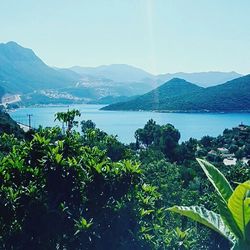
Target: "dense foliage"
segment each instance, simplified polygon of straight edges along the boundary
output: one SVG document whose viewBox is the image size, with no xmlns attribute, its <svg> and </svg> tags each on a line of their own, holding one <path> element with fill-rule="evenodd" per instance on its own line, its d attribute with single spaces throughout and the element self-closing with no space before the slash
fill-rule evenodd
<svg viewBox="0 0 250 250">
<path fill-rule="evenodd" d="M 249 238 L 250 230 L 250 199 L 249 195 L 250 187 L 250 182 L 249 180 L 243 183 L 241 183 L 233 190 L 230 184 L 223 174 L 217 169 L 206 161 L 199 159 L 197 159 L 207 177 L 214 187 L 217 195 L 217 203 L 219 214 L 208 210 L 202 206 L 193 206 L 189 207 L 185 206 L 175 206 L 167 210 L 174 212 L 179 213 L 196 221 L 219 233 L 231 242 L 232 246 L 231 249 L 238 250 L 246 250 L 250 248 L 250 236 Z"/>
<path fill-rule="evenodd" d="M 96 249 L 140 248 L 144 245 L 138 240 L 145 235 L 139 233 L 142 227 L 149 227 L 152 222 L 148 217 L 155 216 L 161 212 L 153 209 L 160 197 L 155 188 L 141 181 L 141 170 L 138 163 L 127 160 L 113 162 L 106 156 L 106 152 L 93 147 L 84 146 L 80 135 L 74 132 L 65 136 L 61 135 L 59 128 L 53 129 L 41 129 L 36 133 L 31 141 L 19 141 L 12 139 L 14 146 L 5 150 L 5 155 L 1 160 L 1 169 L 0 173 L 1 185 L 0 193 L 1 199 L 0 205 L 1 223 L 1 248 L 8 249 L 66 249 Z M 145 205 L 144 199 L 148 201 Z"/>
<path fill-rule="evenodd" d="M 177 204 L 187 206 L 203 204 L 206 208 L 218 212 L 218 206 L 214 201 L 215 195 L 204 174 L 195 160 L 196 156 L 206 158 L 210 157 L 209 151 L 216 151 L 218 147 L 227 147 L 234 152 L 242 150 L 244 155 L 248 155 L 248 146 L 243 143 L 249 141 L 250 135 L 248 126 L 243 129 L 226 130 L 222 136 L 215 138 L 205 136 L 200 141 L 192 139 L 186 142 L 179 144 L 180 132 L 170 124 L 160 126 L 150 119 L 144 128 L 135 131 L 136 143 L 125 145 L 117 140 L 116 136 L 111 136 L 97 128 L 91 120 L 82 120 L 81 125 L 81 133 L 75 132 L 73 128 L 77 124 L 73 119 L 80 114 L 76 109 L 65 113 L 57 113 L 56 118 L 65 123 L 67 130 L 63 131 L 59 127 L 49 128 L 40 128 L 36 131 L 30 131 L 21 139 L 9 134 L 3 134 L 0 139 L 0 245 L 0 249 L 140 249 L 228 249 L 230 245 L 220 234 L 170 212 L 166 209 Z M 243 164 L 240 157 L 235 167 L 225 166 L 222 162 L 221 156 L 218 152 L 218 158 L 213 161 L 230 180 L 243 182 L 249 179 L 248 165 Z"/>
</svg>

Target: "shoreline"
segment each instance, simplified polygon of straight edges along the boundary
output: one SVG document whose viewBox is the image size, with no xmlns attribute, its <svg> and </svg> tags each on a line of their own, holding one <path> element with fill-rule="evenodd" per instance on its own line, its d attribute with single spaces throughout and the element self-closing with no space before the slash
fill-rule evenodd
<svg viewBox="0 0 250 250">
<path fill-rule="evenodd" d="M 97 110 L 99 111 L 116 112 L 143 112 L 162 113 L 170 113 L 189 114 L 235 114 L 239 113 L 244 114 L 250 114 L 250 110 L 233 110 L 229 111 L 221 110 L 140 110 L 133 109 L 129 110 L 121 110 L 119 109 L 115 110 L 105 109 L 105 105 L 101 108 Z M 81 104 L 37 104 L 33 105 L 21 106 L 15 109 L 7 109 L 6 111 L 7 113 L 14 112 L 18 109 L 32 108 L 36 108 L 65 107 L 71 107 L 80 105 L 95 106 L 103 106 L 100 104 L 91 104 L 83 103 Z"/>
<path fill-rule="evenodd" d="M 220 114 L 226 114 L 243 113 L 250 114 L 250 110 L 236 110 L 228 111 L 210 110 L 132 110 L 134 109 L 128 110 L 122 110 L 118 109 L 116 110 L 106 109 L 102 109 L 101 107 L 100 111 L 105 111 L 118 112 L 144 112 L 161 113 L 178 113 L 189 114 L 187 113 L 193 114 L 197 113 L 198 114 L 213 114 L 211 113 Z"/>
</svg>

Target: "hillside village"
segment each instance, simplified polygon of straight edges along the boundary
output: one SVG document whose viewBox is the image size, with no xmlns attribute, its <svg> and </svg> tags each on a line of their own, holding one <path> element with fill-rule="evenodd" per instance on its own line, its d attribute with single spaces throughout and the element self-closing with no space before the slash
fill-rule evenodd
<svg viewBox="0 0 250 250">
<path fill-rule="evenodd" d="M 245 165 L 249 165 L 250 159 L 250 126 L 245 125 L 241 123 L 240 125 L 231 129 L 227 129 L 222 133 L 224 134 L 213 139 L 207 135 L 201 139 L 201 144 L 204 147 L 199 147 L 197 151 L 198 155 L 200 151 L 200 153 L 207 147 L 208 150 L 206 156 L 207 160 L 214 162 L 223 162 L 227 166 L 234 166 L 239 162 Z"/>
</svg>

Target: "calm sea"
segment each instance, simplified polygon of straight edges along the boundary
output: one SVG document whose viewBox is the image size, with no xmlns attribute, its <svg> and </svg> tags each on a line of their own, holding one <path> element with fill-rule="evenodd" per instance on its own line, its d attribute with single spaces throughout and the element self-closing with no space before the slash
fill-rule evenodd
<svg viewBox="0 0 250 250">
<path fill-rule="evenodd" d="M 203 114 L 191 113 L 166 113 L 144 112 L 116 111 L 103 111 L 99 110 L 103 105 L 94 105 L 82 104 L 84 105 L 60 106 L 32 107 L 26 108 L 22 108 L 10 113 L 11 117 L 17 121 L 28 125 L 28 114 L 32 114 L 31 121 L 33 127 L 38 127 L 39 125 L 46 126 L 51 126 L 60 125 L 60 122 L 54 122 L 54 116 L 56 112 L 66 111 L 73 108 L 80 110 L 82 115 L 79 120 L 86 120 L 90 119 L 96 123 L 97 127 L 110 134 L 118 135 L 119 140 L 125 143 L 135 142 L 134 133 L 138 128 L 142 128 L 149 119 L 154 119 L 157 123 L 162 124 L 171 123 L 181 132 L 181 141 L 187 140 L 191 137 L 198 139 L 205 135 L 216 136 L 222 133 L 225 128 L 231 128 L 240 124 L 241 122 L 250 126 L 250 114 L 242 113 L 221 114 L 217 113 L 207 113 Z M 80 127 L 78 129 L 80 132 Z"/>
</svg>

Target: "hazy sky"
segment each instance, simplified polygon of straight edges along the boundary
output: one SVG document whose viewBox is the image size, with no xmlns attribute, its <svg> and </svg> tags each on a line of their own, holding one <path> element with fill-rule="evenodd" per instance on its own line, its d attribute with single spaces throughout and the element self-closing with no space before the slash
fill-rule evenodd
<svg viewBox="0 0 250 250">
<path fill-rule="evenodd" d="M 0 0 L 0 42 L 6 42 L 12 40 L 17 42 L 26 47 L 32 48 L 38 56 L 42 58 L 47 64 L 62 67 L 69 67 L 74 65 L 89 66 L 95 66 L 105 64 L 122 63 L 134 65 L 153 73 L 161 73 L 182 71 L 186 72 L 218 70 L 223 71 L 237 71 L 241 73 L 250 73 L 250 0 L 133 0 Z"/>
</svg>

